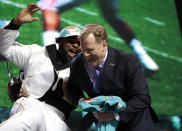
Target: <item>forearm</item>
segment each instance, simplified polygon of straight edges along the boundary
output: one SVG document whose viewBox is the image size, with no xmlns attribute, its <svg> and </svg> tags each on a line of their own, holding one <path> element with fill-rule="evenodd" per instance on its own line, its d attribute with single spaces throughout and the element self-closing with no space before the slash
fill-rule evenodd
<svg viewBox="0 0 182 131">
<path fill-rule="evenodd" d="M 10 23 L 6 26 L 5 25 L 4 29 L 13 30 L 18 30 L 19 29 L 21 25 L 17 24 L 15 21 L 15 19 L 12 19 Z"/>
<path fill-rule="evenodd" d="M 122 111 L 124 112 L 119 113 L 120 117 L 120 120 L 124 122 L 128 122 L 133 119 L 137 115 L 147 109 L 151 104 L 151 100 L 148 85 L 146 78 L 144 74 L 141 66 L 137 58 L 136 57 L 131 55 L 129 58 L 129 59 L 126 70 L 126 82 L 125 87 L 127 88 L 128 96 L 127 100 L 125 100 L 126 104 L 126 110 Z"/>
<path fill-rule="evenodd" d="M 69 79 L 67 85 L 67 90 L 70 96 L 70 100 L 74 106 L 77 106 L 81 98 L 84 98 L 84 95 L 82 90 L 80 89 L 79 84 L 78 85 L 76 78 L 75 80 L 76 77 L 74 72 L 71 67 L 71 71 Z"/>
<path fill-rule="evenodd" d="M 30 49 L 27 45 L 26 47 L 19 43 L 14 40 L 16 40 L 16 36 L 20 27 L 20 25 L 18 25 L 14 24 L 14 18 L 9 24 L 2 29 L 0 31 L 0 51 L 3 56 L 8 60 L 12 62 L 21 68 L 23 68 L 28 59 L 27 58 L 29 57 L 30 53 Z"/>
<path fill-rule="evenodd" d="M 17 32 L 18 32 L 17 30 L 19 27 L 14 24 L 13 21 L 13 19 L 9 24 L 2 29 L 0 31 L 0 42 L 1 40 L 0 45 L 0 51 L 3 56 L 9 58 L 7 57 L 11 57 L 10 55 L 11 53 L 11 49 L 13 48 L 11 48 L 15 41 Z"/>
<path fill-rule="evenodd" d="M 80 89 L 75 87 L 77 86 L 70 84 L 68 84 L 69 88 L 68 89 L 70 95 L 70 99 L 71 103 L 75 106 L 78 106 L 80 102 L 81 102 L 84 97 L 83 92 L 80 90 L 79 90 Z M 75 90 L 76 88 L 77 90 Z"/>
<path fill-rule="evenodd" d="M 124 122 L 122 123 L 126 123 L 128 122 L 138 115 L 138 113 L 142 112 L 143 111 L 149 107 L 150 107 L 151 103 L 151 101 L 150 96 L 146 95 L 137 95 L 139 96 L 134 96 L 132 99 L 127 102 L 126 103 L 126 109 L 122 112 L 119 113 L 119 117 L 120 121 Z"/>
</svg>

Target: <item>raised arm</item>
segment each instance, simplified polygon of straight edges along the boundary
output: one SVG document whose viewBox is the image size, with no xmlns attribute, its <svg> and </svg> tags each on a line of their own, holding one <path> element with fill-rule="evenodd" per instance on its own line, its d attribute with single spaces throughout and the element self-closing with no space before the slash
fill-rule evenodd
<svg viewBox="0 0 182 131">
<path fill-rule="evenodd" d="M 31 52 L 32 46 L 26 46 L 21 44 L 17 42 L 15 42 L 17 31 L 21 25 L 25 23 L 29 23 L 36 20 L 40 20 L 37 17 L 33 18 L 32 15 L 37 12 L 37 11 L 41 9 L 35 4 L 28 4 L 27 7 L 22 10 L 17 16 L 17 17 L 12 20 L 7 26 L 2 29 L 0 29 L 0 51 L 3 56 L 7 59 L 15 64 L 21 68 L 24 68 L 29 59 Z"/>
</svg>

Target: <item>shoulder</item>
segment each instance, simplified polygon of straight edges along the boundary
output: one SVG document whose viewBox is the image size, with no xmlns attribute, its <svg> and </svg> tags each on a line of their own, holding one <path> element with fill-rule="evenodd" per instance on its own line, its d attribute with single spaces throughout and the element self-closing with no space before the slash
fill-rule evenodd
<svg viewBox="0 0 182 131">
<path fill-rule="evenodd" d="M 82 60 L 82 55 L 80 52 L 76 57 L 72 59 L 70 68 L 71 72 L 78 72 L 76 73 L 83 71 L 78 69 L 83 69 L 84 68 Z"/>
<path fill-rule="evenodd" d="M 80 53 L 75 57 L 73 58 L 71 62 L 71 66 L 75 65 L 80 64 L 80 63 L 82 60 L 82 54 Z"/>
<path fill-rule="evenodd" d="M 33 44 L 29 45 L 26 46 L 29 46 L 31 48 L 32 52 L 36 52 L 42 50 L 46 49 L 44 48 L 46 47 L 43 47 L 37 44 Z"/>
<path fill-rule="evenodd" d="M 46 53 L 45 48 L 46 47 L 43 47 L 37 44 L 34 44 L 30 45 L 24 45 L 29 48 L 30 52 L 30 56 L 33 57 L 40 57 L 40 56 L 45 54 Z"/>
<path fill-rule="evenodd" d="M 120 49 L 109 47 L 108 51 L 109 57 L 111 57 L 113 60 L 114 58 L 118 61 L 126 62 L 126 63 L 131 60 L 134 59 L 138 60 L 137 59 L 137 57 L 133 54 L 127 52 Z"/>
</svg>

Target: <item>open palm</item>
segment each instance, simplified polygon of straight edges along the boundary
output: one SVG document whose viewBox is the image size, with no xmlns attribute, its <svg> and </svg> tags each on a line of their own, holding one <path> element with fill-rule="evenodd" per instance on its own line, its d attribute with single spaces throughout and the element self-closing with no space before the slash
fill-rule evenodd
<svg viewBox="0 0 182 131">
<path fill-rule="evenodd" d="M 36 20 L 40 20 L 39 19 L 38 17 L 34 17 L 34 19 L 32 16 L 33 14 L 40 10 L 40 9 L 37 5 L 32 3 L 33 4 L 28 4 L 27 7 L 22 10 L 15 19 L 14 22 L 15 24 L 20 25 L 25 23 L 29 23 Z"/>
</svg>

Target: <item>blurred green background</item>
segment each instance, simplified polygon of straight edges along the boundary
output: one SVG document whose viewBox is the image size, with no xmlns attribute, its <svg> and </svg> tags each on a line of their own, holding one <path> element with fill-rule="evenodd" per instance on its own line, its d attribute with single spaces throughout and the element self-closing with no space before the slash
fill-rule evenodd
<svg viewBox="0 0 182 131">
<path fill-rule="evenodd" d="M 182 90 L 182 42 L 180 32 L 179 23 L 177 17 L 176 11 L 175 4 L 173 0 L 167 0 L 163 1 L 155 0 L 118 0 L 118 5 L 119 9 L 118 13 L 120 17 L 127 21 L 134 31 L 137 37 L 142 43 L 148 53 L 156 62 L 159 66 L 160 70 L 150 78 L 147 78 L 149 84 L 152 100 L 152 107 L 154 108 L 158 115 L 181 115 L 182 109 L 182 94 L 181 96 Z M 85 24 L 92 23 L 96 23 L 105 26 L 109 35 L 109 42 L 112 47 L 115 47 L 132 53 L 131 49 L 130 49 L 116 33 L 108 23 L 106 22 L 101 13 L 96 0 L 91 0 L 67 11 L 61 13 L 61 29 L 68 25 L 76 25 L 82 28 Z M 17 41 L 24 44 L 29 44 L 36 43 L 42 46 L 42 21 L 37 21 L 30 24 L 23 25 L 19 30 L 20 34 Z M 0 0 L 0 20 L 10 20 L 16 16 L 22 8 L 23 8 L 29 3 L 37 3 L 37 0 Z M 12 105 L 8 97 L 8 90 L 7 86 L 8 82 L 8 74 L 7 70 L 6 63 L 1 61 L 0 64 L 0 107 L 11 107 Z M 12 72 L 14 76 L 18 76 L 19 69 L 15 65 L 11 64 Z M 34 15 L 37 16 L 42 20 L 41 11 Z"/>
</svg>

